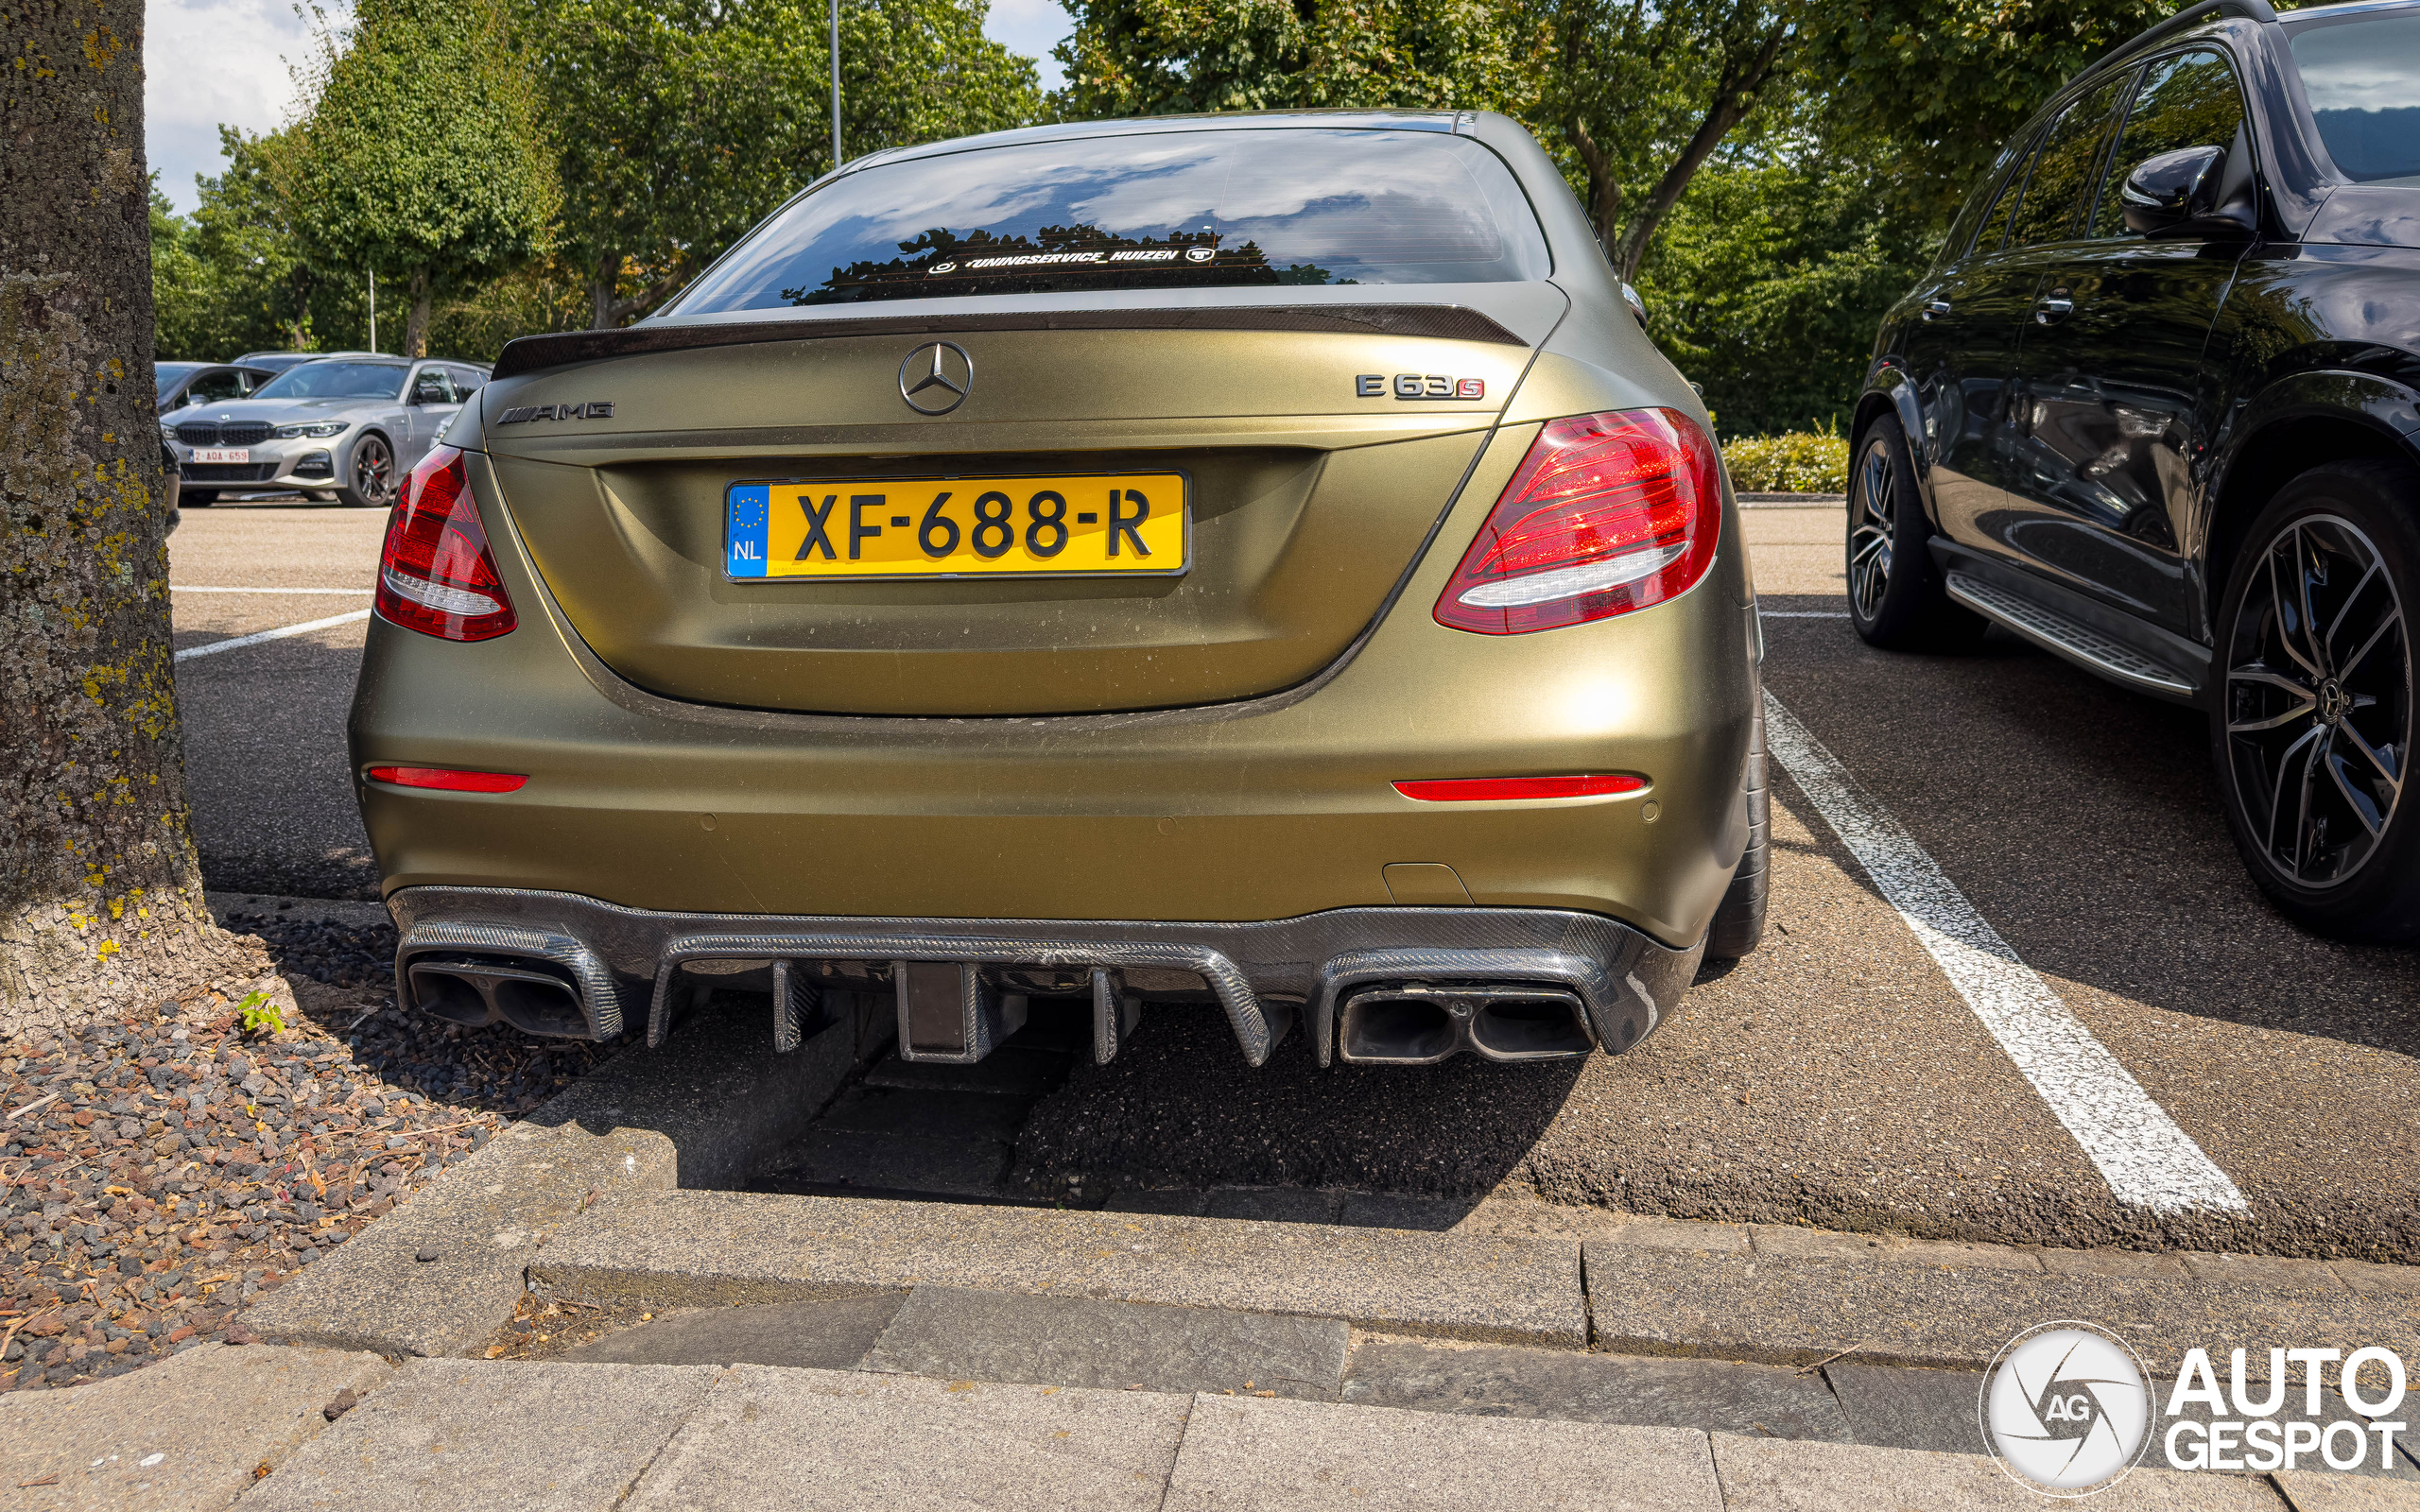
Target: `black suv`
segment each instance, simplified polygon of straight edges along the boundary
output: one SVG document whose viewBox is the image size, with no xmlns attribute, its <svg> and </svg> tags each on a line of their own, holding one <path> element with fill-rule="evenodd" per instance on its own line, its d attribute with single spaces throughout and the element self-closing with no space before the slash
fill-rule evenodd
<svg viewBox="0 0 2420 1512">
<path fill-rule="evenodd" d="M 1995 622 L 2119 683 L 2209 711 L 2216 762 L 2237 843 L 2265 892 L 2298 921 L 2341 937 L 2386 941 L 2420 936 L 2420 806 L 2398 803 L 2415 731 L 2411 612 L 2420 610 L 2420 3 L 2349 3 L 2277 15 L 2263 0 L 2207 0 L 2117 49 L 2062 90 L 2013 143 L 1961 211 L 1934 267 L 1885 320 L 1853 431 L 1847 555 L 1852 620 L 1869 643 L 1905 649 L 1948 648 Z"/>
</svg>

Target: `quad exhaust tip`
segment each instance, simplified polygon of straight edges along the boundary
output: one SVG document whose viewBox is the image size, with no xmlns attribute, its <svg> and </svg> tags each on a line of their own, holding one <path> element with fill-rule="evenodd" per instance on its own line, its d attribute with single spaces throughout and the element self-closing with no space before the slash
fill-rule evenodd
<svg viewBox="0 0 2420 1512">
<path fill-rule="evenodd" d="M 1572 991 L 1543 983 L 1414 984 L 1366 987 L 1344 999 L 1340 1015 L 1337 1054 L 1348 1064 L 1426 1065 L 1439 1063 L 1466 1050 L 1501 1064 L 1585 1057 L 1597 1045 L 1582 1000 Z"/>
<path fill-rule="evenodd" d="M 413 999 L 420 1010 L 468 1027 L 480 1027 L 501 1022 L 534 1037 L 590 1039 L 591 1028 L 573 982 L 533 962 L 427 955 L 415 958 L 407 966 Z"/>
</svg>

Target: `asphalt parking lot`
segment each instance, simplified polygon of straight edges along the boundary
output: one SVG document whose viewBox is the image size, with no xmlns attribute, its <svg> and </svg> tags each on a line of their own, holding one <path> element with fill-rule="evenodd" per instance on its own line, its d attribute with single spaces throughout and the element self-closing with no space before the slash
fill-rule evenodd
<svg viewBox="0 0 2420 1512">
<path fill-rule="evenodd" d="M 2078 1246 L 2124 1244 L 2420 1262 L 2420 1170 L 2413 1159 L 2418 952 L 2344 947 L 2303 935 L 2267 910 L 2232 852 L 2218 808 L 2202 716 L 2117 690 L 1996 631 L 1970 656 L 1897 656 L 1865 648 L 1845 624 L 1836 510 L 1762 508 L 1745 515 L 1769 637 L 1767 681 L 1780 735 L 1801 732 L 1776 764 L 1772 925 L 1762 952 L 1697 984 L 1679 1016 L 1632 1056 L 1541 1070 L 1460 1061 L 1426 1071 L 1316 1071 L 1299 1040 L 1252 1073 L 1210 1018 L 1153 1016 L 1109 1068 L 1081 1065 L 1035 1104 L 1013 1141 L 1017 1177 L 1034 1194 L 1157 1187 L 1340 1188 L 1473 1200 L 1508 1183 L 1557 1199 L 1660 1214 Z M 286 501 L 193 510 L 172 541 L 176 639 L 196 831 L 214 888 L 314 897 L 374 897 L 375 878 L 345 781 L 342 723 L 383 517 Z M 320 627 L 236 645 L 239 637 L 309 624 Z"/>
</svg>

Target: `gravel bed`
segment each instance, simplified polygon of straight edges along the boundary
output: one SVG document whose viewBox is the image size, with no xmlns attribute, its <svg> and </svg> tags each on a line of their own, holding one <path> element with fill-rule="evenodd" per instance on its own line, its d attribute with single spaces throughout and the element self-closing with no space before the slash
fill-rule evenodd
<svg viewBox="0 0 2420 1512">
<path fill-rule="evenodd" d="M 0 1043 L 0 1391 L 68 1385 L 119 1374 L 212 1339 L 248 1343 L 241 1310 L 253 1297 L 352 1238 L 517 1116 L 534 1108 L 616 1047 L 528 1039 L 504 1026 L 475 1031 L 400 1013 L 391 997 L 392 928 L 310 917 L 304 903 L 282 915 L 230 916 L 231 926 L 258 936 L 274 969 L 216 981 L 186 995 L 75 1033 Z M 284 1008 L 284 1032 L 247 1036 L 233 1010 L 252 989 L 268 989 Z"/>
</svg>

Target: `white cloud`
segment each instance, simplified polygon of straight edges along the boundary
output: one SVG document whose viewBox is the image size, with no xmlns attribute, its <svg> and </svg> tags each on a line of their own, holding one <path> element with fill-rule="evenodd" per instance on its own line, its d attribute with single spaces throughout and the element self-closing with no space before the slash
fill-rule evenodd
<svg viewBox="0 0 2420 1512">
<path fill-rule="evenodd" d="M 160 188 L 182 210 L 190 212 L 198 202 L 194 177 L 222 171 L 217 128 L 223 123 L 254 133 L 274 129 L 288 121 L 296 105 L 296 88 L 289 64 L 302 61 L 312 48 L 311 32 L 289 0 L 150 0 L 145 39 L 147 149 L 150 166 L 160 171 Z"/>
<path fill-rule="evenodd" d="M 984 27 L 985 36 L 1015 52 L 1036 58 L 1043 86 L 1046 90 L 1058 88 L 1063 80 L 1062 71 L 1050 51 L 1073 30 L 1073 19 L 1057 0 L 993 0 Z"/>
</svg>

